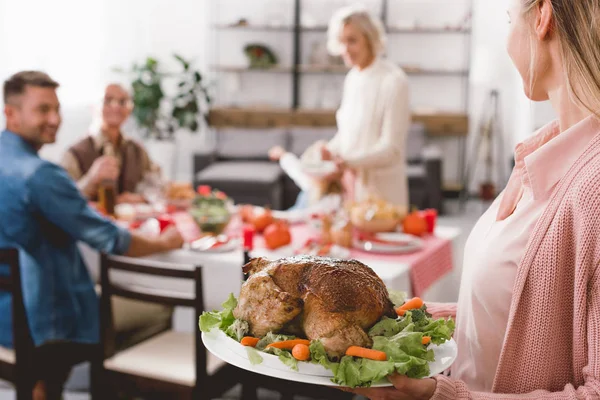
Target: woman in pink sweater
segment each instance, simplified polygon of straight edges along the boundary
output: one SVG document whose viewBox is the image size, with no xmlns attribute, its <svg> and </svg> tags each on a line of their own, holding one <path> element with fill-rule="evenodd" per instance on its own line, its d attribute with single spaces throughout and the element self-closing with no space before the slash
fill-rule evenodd
<svg viewBox="0 0 600 400">
<path fill-rule="evenodd" d="M 458 305 L 430 305 L 430 311 L 437 316 L 454 315 L 457 319 L 456 339 L 460 353 L 452 368 L 451 378 L 440 375 L 435 378 L 416 380 L 401 376 L 392 376 L 393 388 L 355 389 L 356 393 L 377 399 L 600 399 L 600 0 L 513 0 L 509 15 L 512 27 L 508 42 L 508 51 L 523 79 L 527 96 L 534 101 L 550 100 L 559 118 L 516 147 L 515 156 L 516 164 L 507 187 L 475 226 L 465 248 L 465 263 Z"/>
</svg>

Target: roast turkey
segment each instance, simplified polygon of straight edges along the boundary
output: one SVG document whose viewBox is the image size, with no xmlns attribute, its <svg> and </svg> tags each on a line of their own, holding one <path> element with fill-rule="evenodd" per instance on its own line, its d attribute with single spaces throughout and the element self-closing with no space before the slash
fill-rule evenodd
<svg viewBox="0 0 600 400">
<path fill-rule="evenodd" d="M 384 283 L 369 267 L 355 260 L 341 260 L 309 256 L 297 256 L 271 261 L 261 258 L 251 260 L 242 270 L 250 276 L 242 286 L 238 304 L 234 311 L 234 317 L 248 322 L 251 336 L 262 337 L 269 332 L 293 334 L 322 342 L 329 356 L 336 358 L 343 355 L 349 346 L 371 347 L 372 342 L 366 332 L 385 315 L 395 317 L 392 303 Z"/>
</svg>

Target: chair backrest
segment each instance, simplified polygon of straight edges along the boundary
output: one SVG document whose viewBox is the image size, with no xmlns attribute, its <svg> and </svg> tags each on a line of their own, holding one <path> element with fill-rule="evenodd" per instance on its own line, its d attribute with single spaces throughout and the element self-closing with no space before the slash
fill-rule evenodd
<svg viewBox="0 0 600 400">
<path fill-rule="evenodd" d="M 0 248 L 0 265 L 8 265 L 8 275 L 4 275 L 0 276 L 0 291 L 11 293 L 12 299 L 12 325 L 13 343 L 15 354 L 15 365 L 16 371 L 13 375 L 12 380 L 17 386 L 18 392 L 22 384 L 28 386 L 27 380 L 31 365 L 33 349 L 33 342 L 30 331 L 24 304 L 18 250 L 13 248 Z M 8 379 L 11 377 L 2 377 Z"/>
<path fill-rule="evenodd" d="M 111 296 L 118 296 L 130 299 L 164 305 L 190 307 L 195 309 L 195 326 L 204 308 L 202 281 L 202 268 L 198 266 L 185 266 L 169 264 L 102 254 L 100 266 L 100 278 L 102 290 L 100 304 L 101 341 L 103 348 L 104 359 L 112 357 L 115 353 L 115 334 L 113 324 L 111 301 Z M 127 285 L 120 285 L 112 282 L 109 271 L 121 271 L 146 276 L 185 279 L 195 282 L 195 292 L 191 297 L 189 294 L 159 291 L 146 287 Z M 196 327 L 195 332 L 196 376 L 198 382 L 206 377 L 207 357 L 206 351 L 202 343 L 200 330 Z"/>
</svg>

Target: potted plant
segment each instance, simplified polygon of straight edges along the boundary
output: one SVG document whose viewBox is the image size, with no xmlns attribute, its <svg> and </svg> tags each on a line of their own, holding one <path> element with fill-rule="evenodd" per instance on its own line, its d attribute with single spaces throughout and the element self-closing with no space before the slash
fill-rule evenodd
<svg viewBox="0 0 600 400">
<path fill-rule="evenodd" d="M 149 153 L 155 159 L 162 161 L 163 170 L 167 169 L 174 170 L 176 146 L 175 133 L 180 130 L 186 130 L 190 132 L 198 132 L 206 123 L 211 98 L 201 72 L 193 67 L 191 62 L 174 53 L 173 57 L 181 68 L 177 71 L 165 71 L 156 58 L 149 57 L 142 63 L 135 63 L 128 73 L 132 75 L 133 102 L 134 106 L 133 116 L 145 139 Z M 171 96 L 164 90 L 165 86 L 174 88 Z"/>
</svg>

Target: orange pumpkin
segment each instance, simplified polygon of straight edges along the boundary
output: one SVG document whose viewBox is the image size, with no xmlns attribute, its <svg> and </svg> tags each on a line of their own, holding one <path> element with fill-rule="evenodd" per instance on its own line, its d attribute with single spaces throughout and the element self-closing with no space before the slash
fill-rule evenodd
<svg viewBox="0 0 600 400">
<path fill-rule="evenodd" d="M 288 226 L 285 222 L 281 221 L 276 221 L 268 226 L 264 231 L 264 236 L 265 244 L 268 249 L 273 250 L 291 243 L 291 234 Z"/>
<path fill-rule="evenodd" d="M 252 223 L 256 232 L 261 233 L 271 224 L 275 221 L 270 210 L 266 209 L 262 212 L 254 215 Z"/>
<path fill-rule="evenodd" d="M 423 236 L 427 231 L 427 223 L 425 219 L 421 216 L 420 212 L 416 211 L 406 216 L 403 222 L 403 229 L 405 233 L 417 236 Z"/>
</svg>

